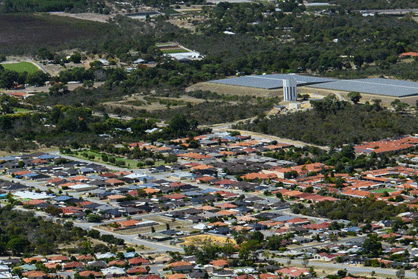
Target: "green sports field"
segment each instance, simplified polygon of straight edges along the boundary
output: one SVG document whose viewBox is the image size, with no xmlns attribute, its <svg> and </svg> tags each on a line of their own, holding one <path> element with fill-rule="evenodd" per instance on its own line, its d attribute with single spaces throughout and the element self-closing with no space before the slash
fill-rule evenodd
<svg viewBox="0 0 418 279">
<path fill-rule="evenodd" d="M 372 193 L 378 193 L 391 192 L 398 191 L 395 189 L 382 188 L 384 189 L 380 189 L 372 191 Z"/>
<path fill-rule="evenodd" d="M 25 71 L 29 73 L 30 74 L 39 71 L 39 69 L 33 64 L 29 62 L 17 62 L 19 63 L 1 64 L 5 69 L 6 69 L 15 71 L 19 73 L 21 73 Z"/>
</svg>

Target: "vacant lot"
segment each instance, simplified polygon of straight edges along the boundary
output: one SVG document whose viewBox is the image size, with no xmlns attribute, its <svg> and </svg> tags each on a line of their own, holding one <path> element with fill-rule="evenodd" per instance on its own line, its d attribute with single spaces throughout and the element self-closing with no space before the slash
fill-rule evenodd
<svg viewBox="0 0 418 279">
<path fill-rule="evenodd" d="M 16 63 L 12 63 L 0 64 L 6 69 L 15 71 L 19 73 L 27 72 L 30 74 L 39 71 L 39 68 L 37 67 L 33 64 L 29 62 L 20 62 Z"/>
<path fill-rule="evenodd" d="M 22 52 L 33 51 L 42 47 L 46 47 L 68 45 L 75 41 L 88 40 L 96 38 L 102 35 L 106 32 L 106 24 L 50 15 L 46 14 L 3 14 L 0 18 L 0 53 L 6 54 L 10 54 Z"/>
<path fill-rule="evenodd" d="M 180 230 L 178 229 L 180 229 L 185 232 L 190 230 L 191 223 L 179 220 L 175 220 L 174 222 L 169 218 L 161 216 L 152 216 L 154 217 L 148 219 L 144 217 L 143 221 L 155 221 L 159 223 L 158 225 L 153 226 L 156 232 L 163 231 L 167 230 L 167 225 L 168 223 L 170 229 Z M 130 229 L 122 230 L 117 231 L 118 234 L 127 235 L 148 234 L 152 232 L 152 228 L 150 226 L 146 227 L 143 227 Z"/>
<path fill-rule="evenodd" d="M 201 246 L 199 245 L 204 245 L 207 243 L 213 243 L 220 244 L 220 245 L 229 243 L 236 244 L 236 241 L 227 237 L 216 236 L 212 235 L 198 235 L 196 236 L 192 236 L 184 238 L 185 242 L 184 243 L 185 246 L 193 244 L 194 245 Z"/>
</svg>

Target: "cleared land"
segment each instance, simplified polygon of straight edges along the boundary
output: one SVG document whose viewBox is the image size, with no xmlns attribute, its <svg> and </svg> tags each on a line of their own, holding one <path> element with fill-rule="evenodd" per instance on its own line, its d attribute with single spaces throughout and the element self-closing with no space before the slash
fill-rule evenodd
<svg viewBox="0 0 418 279">
<path fill-rule="evenodd" d="M 102 104 L 110 108 L 117 108 L 115 107 L 135 109 L 139 110 L 144 109 L 150 112 L 154 111 L 159 110 L 167 109 L 167 105 L 173 108 L 176 107 L 186 106 L 188 102 L 192 104 L 197 104 L 205 102 L 205 100 L 192 97 L 188 96 L 181 96 L 180 98 L 168 97 L 151 97 L 134 95 L 130 97 L 124 97 L 123 101 L 111 102 L 107 102 Z"/>
<path fill-rule="evenodd" d="M 19 73 L 27 72 L 30 74 L 34 73 L 39 71 L 39 68 L 32 63 L 28 62 L 19 62 L 17 63 L 10 63 L 0 64 L 6 69 L 15 71 Z"/>
<path fill-rule="evenodd" d="M 222 244 L 226 244 L 229 242 L 233 244 L 236 244 L 235 240 L 231 239 L 232 238 L 218 236 L 210 235 L 195 235 L 197 236 L 192 236 L 184 238 L 185 242 L 182 244 L 186 246 L 193 244 L 198 246 L 206 244 L 207 242 L 212 243 Z"/>
<path fill-rule="evenodd" d="M 261 97 L 267 97 L 282 96 L 282 89 L 269 90 L 257 88 L 238 86 L 221 84 L 209 82 L 201 82 L 203 83 L 198 83 L 191 86 L 186 89 L 186 91 L 196 91 L 198 90 L 215 92 L 219 94 L 232 95 L 247 95 Z"/>
</svg>

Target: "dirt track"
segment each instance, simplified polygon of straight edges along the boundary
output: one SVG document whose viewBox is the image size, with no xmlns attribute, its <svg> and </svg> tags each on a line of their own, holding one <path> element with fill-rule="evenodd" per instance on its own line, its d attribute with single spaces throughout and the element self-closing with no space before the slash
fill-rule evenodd
<svg viewBox="0 0 418 279">
<path fill-rule="evenodd" d="M 87 20 L 92 21 L 106 23 L 110 20 L 109 19 L 113 18 L 116 15 L 108 15 L 92 13 L 74 13 L 56 12 L 51 12 L 48 14 L 59 16 L 69 17 L 83 20 Z"/>
</svg>

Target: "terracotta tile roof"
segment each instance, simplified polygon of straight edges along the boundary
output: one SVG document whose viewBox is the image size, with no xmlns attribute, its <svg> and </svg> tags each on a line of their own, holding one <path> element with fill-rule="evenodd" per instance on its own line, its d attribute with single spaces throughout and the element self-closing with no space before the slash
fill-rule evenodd
<svg viewBox="0 0 418 279">
<path fill-rule="evenodd" d="M 120 227 L 124 227 L 125 228 L 134 226 L 139 223 L 140 223 L 139 221 L 135 220 L 134 220 L 130 219 L 132 220 L 118 221 L 120 222 L 116 222 L 122 226 Z"/>
<path fill-rule="evenodd" d="M 41 271 L 29 271 L 22 274 L 22 275 L 29 278 L 40 277 L 45 277 L 47 274 Z"/>
<path fill-rule="evenodd" d="M 205 170 L 209 169 L 214 168 L 213 166 L 205 164 L 199 164 L 201 165 L 194 166 L 193 169 L 196 170 Z"/>
<path fill-rule="evenodd" d="M 44 203 L 46 203 L 45 201 L 41 200 L 33 199 L 35 200 L 25 201 L 22 203 L 25 205 L 36 205 Z"/>
<path fill-rule="evenodd" d="M 186 196 L 178 193 L 172 193 L 174 194 L 165 195 L 163 196 L 169 199 L 176 200 L 178 200 L 186 198 Z"/>
<path fill-rule="evenodd" d="M 107 198 L 110 200 L 114 200 L 123 199 L 126 197 L 123 195 L 109 195 Z"/>
<path fill-rule="evenodd" d="M 180 182 L 172 182 L 174 183 L 170 183 L 169 186 L 175 188 L 187 185 L 186 183 Z"/>
<path fill-rule="evenodd" d="M 69 257 L 61 255 L 57 256 L 52 256 L 48 257 L 48 260 L 53 261 L 69 261 Z"/>
<path fill-rule="evenodd" d="M 214 193 L 217 194 L 218 194 L 225 198 L 227 198 L 236 197 L 240 195 L 238 194 L 226 191 L 221 190 Z"/>
<path fill-rule="evenodd" d="M 230 216 L 236 214 L 237 214 L 237 212 L 226 210 L 222 210 L 217 212 L 216 213 L 216 214 L 226 216 Z"/>
<path fill-rule="evenodd" d="M 360 197 L 363 198 L 374 194 L 372 193 L 367 191 L 355 190 L 350 189 L 343 191 L 342 194 L 345 195 L 356 197 Z"/>
<path fill-rule="evenodd" d="M 325 229 L 331 226 L 331 224 L 327 222 L 323 222 L 323 223 L 316 224 L 312 224 L 304 225 L 303 227 L 308 229 L 315 230 Z"/>
<path fill-rule="evenodd" d="M 305 274 L 309 273 L 308 270 L 299 268 L 292 267 L 288 267 L 275 271 L 284 275 L 287 275 L 293 278 L 298 277 Z"/>
<path fill-rule="evenodd" d="M 85 265 L 81 262 L 74 261 L 72 262 L 67 263 L 64 265 L 65 269 L 73 268 L 82 267 Z"/>
<path fill-rule="evenodd" d="M 229 225 L 225 223 L 220 221 L 216 221 L 218 222 L 209 223 L 207 224 L 208 226 L 219 227 L 226 227 Z"/>
<path fill-rule="evenodd" d="M 120 185 L 125 184 L 125 182 L 121 180 L 113 178 L 112 178 L 105 180 L 105 182 L 110 184 L 113 185 Z"/>
<path fill-rule="evenodd" d="M 197 210 L 201 210 L 199 209 L 206 211 L 211 211 L 218 210 L 218 208 L 207 205 L 203 205 L 205 206 L 197 207 L 196 208 Z"/>
<path fill-rule="evenodd" d="M 102 177 L 109 178 L 113 178 L 118 176 L 116 174 L 107 172 L 108 173 L 103 173 L 99 175 Z"/>
<path fill-rule="evenodd" d="M 210 262 L 210 264 L 212 264 L 214 266 L 223 267 L 228 265 L 228 262 L 227 261 L 223 259 L 218 259 L 220 260 L 215 260 Z"/>
<path fill-rule="evenodd" d="M 143 191 L 147 194 L 154 194 L 160 192 L 160 191 L 159 189 L 149 188 L 144 188 Z"/>
<path fill-rule="evenodd" d="M 127 273 L 130 274 L 144 273 L 148 273 L 147 272 L 146 268 L 142 267 L 133 267 L 129 269 L 128 268 Z"/>
<path fill-rule="evenodd" d="M 82 277 L 89 277 L 91 275 L 95 277 L 100 277 L 103 275 L 99 272 L 98 272 L 86 270 L 86 271 L 79 272 L 79 275 Z"/>
<path fill-rule="evenodd" d="M 263 274 L 259 274 L 259 278 L 262 279 L 279 279 L 280 277 L 276 275 L 269 273 L 261 273 Z"/>
<path fill-rule="evenodd" d="M 192 159 L 201 160 L 211 158 L 213 157 L 209 155 L 205 155 L 197 153 L 193 153 L 189 152 L 190 153 L 180 154 L 176 155 L 179 157 Z"/>
<path fill-rule="evenodd" d="M 75 181 L 87 181 L 90 179 L 84 176 L 74 176 L 76 177 L 72 177 L 68 178 L 68 180 Z"/>
<path fill-rule="evenodd" d="M 69 182 L 67 183 L 61 184 L 58 186 L 63 187 L 67 187 L 76 185 L 76 183 Z"/>
<path fill-rule="evenodd" d="M 137 258 L 133 258 L 128 260 L 129 264 L 134 265 L 146 264 L 150 264 L 150 261 L 146 259 L 139 257 L 135 257 Z"/>
<path fill-rule="evenodd" d="M 197 181 L 204 182 L 208 182 L 214 180 L 215 180 L 215 178 L 210 176 L 204 176 L 202 177 L 196 178 Z"/>
<path fill-rule="evenodd" d="M 381 154 L 389 152 L 394 152 L 411 148 L 412 147 L 417 144 L 418 144 L 418 138 L 408 137 L 407 137 L 397 140 L 385 140 L 373 142 L 368 142 L 361 145 L 354 146 L 356 152 L 361 153 L 370 153 L 374 152 L 377 154 Z"/>
<path fill-rule="evenodd" d="M 54 178 L 52 179 L 47 180 L 47 182 L 53 184 L 58 183 L 66 180 L 59 178 Z"/>
<path fill-rule="evenodd" d="M 403 57 L 414 57 L 418 56 L 418 53 L 416 52 L 403 52 L 405 53 L 401 53 L 400 56 Z"/>
<path fill-rule="evenodd" d="M 77 258 L 76 259 L 80 261 L 94 260 L 94 257 L 91 255 L 79 255 L 75 257 Z"/>
<path fill-rule="evenodd" d="M 233 180 L 227 179 L 222 179 L 224 180 L 220 180 L 213 183 L 215 185 L 230 185 L 238 183 L 238 182 Z"/>
<path fill-rule="evenodd" d="M 172 274 L 164 275 L 164 278 L 171 279 L 180 279 L 187 278 L 186 274 L 183 274 L 179 273 L 177 274 Z"/>
<path fill-rule="evenodd" d="M 112 260 L 114 261 L 110 261 L 108 264 L 108 266 L 122 266 L 126 264 L 126 261 L 120 260 Z"/>
<path fill-rule="evenodd" d="M 25 258 L 22 260 L 26 263 L 30 263 L 34 261 L 39 262 L 45 259 L 43 258 L 45 257 L 33 257 L 29 258 Z"/>
<path fill-rule="evenodd" d="M 286 221 L 286 223 L 291 223 L 295 224 L 309 222 L 309 220 L 305 218 L 301 218 L 297 217 Z"/>
<path fill-rule="evenodd" d="M 178 262 L 174 262 L 168 265 L 170 267 L 186 266 L 192 265 L 190 264 L 192 263 L 185 261 L 176 261 Z"/>
<path fill-rule="evenodd" d="M 19 175 L 19 176 L 27 174 L 32 173 L 32 171 L 27 170 L 24 170 L 20 171 L 14 172 L 15 175 Z"/>
<path fill-rule="evenodd" d="M 45 263 L 44 266 L 48 269 L 53 269 L 58 268 L 56 267 L 60 265 L 61 264 L 54 262 L 56 263 L 50 262 L 52 263 Z"/>
<path fill-rule="evenodd" d="M 270 178 L 270 179 L 277 178 L 277 174 L 273 173 L 267 173 L 269 174 L 261 173 L 249 173 L 242 176 L 241 177 L 241 178 L 249 180 L 253 180 L 257 179 L 266 180 Z"/>
<path fill-rule="evenodd" d="M 215 205 L 216 207 L 224 209 L 231 208 L 236 208 L 239 206 L 229 203 L 222 203 Z"/>
</svg>

